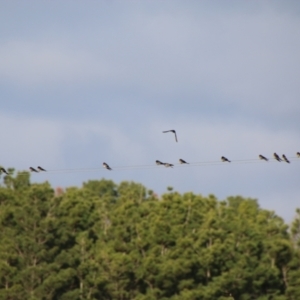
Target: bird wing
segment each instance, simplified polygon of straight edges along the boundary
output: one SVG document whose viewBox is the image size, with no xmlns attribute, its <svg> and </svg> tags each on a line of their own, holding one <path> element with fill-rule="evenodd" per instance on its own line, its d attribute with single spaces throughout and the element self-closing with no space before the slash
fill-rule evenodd
<svg viewBox="0 0 300 300">
<path fill-rule="evenodd" d="M 260 154 L 260 158 L 267 161 L 268 160 L 265 156 L 261 155 Z"/>
<path fill-rule="evenodd" d="M 105 164 L 105 165 L 108 170 L 112 170 L 110 166 L 107 164 Z"/>
<path fill-rule="evenodd" d="M 178 143 L 176 131 L 174 131 L 176 143 L 177 141 Z"/>
<path fill-rule="evenodd" d="M 2 172 L 3 172 L 8 175 L 7 171 L 3 168 L 0 169 Z"/>
<path fill-rule="evenodd" d="M 279 155 L 275 153 L 274 153 L 274 156 L 276 160 L 281 161 L 283 160 L 279 157 Z"/>
</svg>

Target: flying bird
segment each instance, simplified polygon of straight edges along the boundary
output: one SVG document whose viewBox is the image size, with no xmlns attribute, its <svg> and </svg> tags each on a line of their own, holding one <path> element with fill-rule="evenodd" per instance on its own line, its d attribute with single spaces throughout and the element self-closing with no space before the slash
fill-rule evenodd
<svg viewBox="0 0 300 300">
<path fill-rule="evenodd" d="M 262 155 L 259 155 L 259 158 L 262 160 L 268 161 L 268 159 Z"/>
<path fill-rule="evenodd" d="M 176 142 L 178 142 L 177 137 L 176 131 L 174 130 L 166 130 L 168 131 L 163 131 L 163 133 L 171 132 L 174 133 Z"/>
<path fill-rule="evenodd" d="M 300 159 L 300 152 L 297 152 L 296 154 Z"/>
<path fill-rule="evenodd" d="M 280 162 L 281 161 L 283 160 L 279 157 L 279 155 L 275 153 L 273 154 L 275 159 Z"/>
<path fill-rule="evenodd" d="M 232 162 L 226 158 L 227 157 L 222 156 L 221 159 L 223 162 Z"/>
<path fill-rule="evenodd" d="M 189 163 L 182 159 L 179 159 L 180 164 L 189 164 Z"/>
<path fill-rule="evenodd" d="M 103 167 L 109 170 L 112 170 L 107 163 L 103 162 Z"/>
<path fill-rule="evenodd" d="M 7 171 L 2 167 L 0 169 L 1 173 L 2 172 L 8 175 L 9 175 Z"/>
<path fill-rule="evenodd" d="M 40 171 L 47 171 L 45 169 L 39 166 L 36 168 Z"/>
<path fill-rule="evenodd" d="M 156 164 L 159 165 L 164 165 L 164 163 L 158 160 L 156 160 Z"/>
<path fill-rule="evenodd" d="M 173 167 L 175 165 L 168 163 L 164 163 L 164 166 L 167 167 Z"/>
<path fill-rule="evenodd" d="M 31 172 L 39 172 L 37 170 L 32 167 L 29 168 Z"/>
<path fill-rule="evenodd" d="M 290 162 L 284 154 L 282 156 L 285 162 L 290 163 Z"/>
</svg>

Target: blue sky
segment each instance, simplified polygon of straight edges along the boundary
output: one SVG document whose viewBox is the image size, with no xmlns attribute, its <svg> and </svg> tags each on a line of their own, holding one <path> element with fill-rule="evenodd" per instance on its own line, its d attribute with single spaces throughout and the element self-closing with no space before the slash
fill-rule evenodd
<svg viewBox="0 0 300 300">
<path fill-rule="evenodd" d="M 299 133 L 300 129 L 300 5 L 298 1 L 109 1 L 0 1 L 0 115 L 1 165 L 23 170 L 40 164 L 48 170 L 101 168 L 97 171 L 33 173 L 32 180 L 38 182 L 49 181 L 55 186 L 79 185 L 90 179 L 110 178 L 118 183 L 123 180 L 137 181 L 161 195 L 168 185 L 181 192 L 192 191 L 203 195 L 214 194 L 220 199 L 233 195 L 257 198 L 262 207 L 274 210 L 288 221 L 292 219 L 296 207 L 300 207 L 300 159 L 293 158 L 300 149 Z M 232 160 L 233 164 L 164 168 L 130 168 L 136 166 L 155 164 L 155 159 L 177 164 L 179 157 L 191 162 L 219 161 L 222 154 Z M 235 160 L 257 159 L 259 153 L 271 158 L 273 152 L 284 153 L 292 160 L 292 164 L 270 162 L 234 163 Z M 176 128 L 179 142 L 174 142 L 174 136 L 161 131 Z M 111 172 L 101 169 L 104 160 L 116 170 Z"/>
</svg>

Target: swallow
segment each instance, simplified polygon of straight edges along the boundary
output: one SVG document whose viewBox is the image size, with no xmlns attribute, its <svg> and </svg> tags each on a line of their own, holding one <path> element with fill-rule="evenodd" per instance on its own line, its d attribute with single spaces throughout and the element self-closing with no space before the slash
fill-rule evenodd
<svg viewBox="0 0 300 300">
<path fill-rule="evenodd" d="M 109 170 L 112 170 L 107 163 L 103 162 L 103 167 Z"/>
<path fill-rule="evenodd" d="M 296 154 L 300 159 L 300 152 L 297 152 Z"/>
<path fill-rule="evenodd" d="M 275 153 L 273 155 L 276 160 L 280 162 L 281 161 L 283 160 L 279 157 L 279 155 Z"/>
<path fill-rule="evenodd" d="M 259 158 L 262 160 L 268 161 L 268 159 L 262 155 L 259 155 Z"/>
<path fill-rule="evenodd" d="M 189 164 L 189 163 L 182 159 L 179 159 L 180 164 Z"/>
<path fill-rule="evenodd" d="M 2 172 L 8 175 L 9 175 L 7 171 L 2 167 L 0 169 L 1 173 Z"/>
<path fill-rule="evenodd" d="M 290 162 L 284 154 L 282 156 L 285 162 L 290 163 Z"/>
<path fill-rule="evenodd" d="M 164 165 L 164 163 L 158 160 L 156 160 L 156 164 L 159 165 Z"/>
<path fill-rule="evenodd" d="M 173 167 L 175 165 L 168 163 L 163 163 L 165 167 Z"/>
<path fill-rule="evenodd" d="M 223 162 L 232 162 L 226 158 L 227 157 L 222 156 L 221 159 Z"/>
<path fill-rule="evenodd" d="M 29 168 L 31 172 L 39 172 L 37 170 L 32 167 Z"/>
<path fill-rule="evenodd" d="M 45 169 L 39 166 L 36 168 L 40 171 L 47 171 Z"/>
<path fill-rule="evenodd" d="M 176 142 L 178 142 L 177 137 L 176 131 L 174 130 L 166 130 L 168 131 L 163 131 L 163 133 L 171 132 L 174 133 Z"/>
</svg>

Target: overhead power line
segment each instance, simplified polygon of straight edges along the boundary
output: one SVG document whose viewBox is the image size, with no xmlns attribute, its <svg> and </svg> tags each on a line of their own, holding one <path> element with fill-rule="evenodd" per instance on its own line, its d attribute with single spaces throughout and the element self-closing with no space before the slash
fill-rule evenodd
<svg viewBox="0 0 300 300">
<path fill-rule="evenodd" d="M 176 163 L 172 164 L 175 168 L 191 168 L 196 167 L 219 166 L 226 166 L 246 164 L 264 164 L 266 165 L 275 163 L 276 164 L 288 164 L 285 162 L 279 162 L 274 159 L 270 159 L 269 161 L 264 161 L 260 159 L 238 159 L 240 160 L 221 161 L 222 160 L 214 161 L 203 161 L 189 162 L 188 164 Z M 36 172 L 36 169 L 29 167 L 28 171 L 24 171 L 18 172 L 18 175 L 28 174 L 30 171 L 32 174 L 32 169 L 35 169 L 34 173 L 39 174 L 45 173 L 50 174 L 74 173 L 89 172 L 106 172 L 105 168 L 102 166 L 92 168 L 86 167 L 67 169 L 46 169 L 46 171 L 42 171 Z M 153 164 L 139 165 L 130 165 L 120 166 L 116 165 L 116 166 L 111 165 L 112 172 L 115 171 L 140 170 L 155 169 L 159 170 L 167 168 L 165 167 L 171 164 L 165 163 L 165 165 L 157 165 L 154 160 Z M 300 159 L 296 157 L 290 157 L 289 160 L 291 162 L 300 162 Z M 167 169 L 172 169 L 171 167 Z"/>
</svg>

